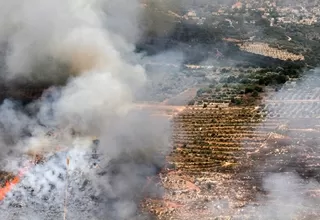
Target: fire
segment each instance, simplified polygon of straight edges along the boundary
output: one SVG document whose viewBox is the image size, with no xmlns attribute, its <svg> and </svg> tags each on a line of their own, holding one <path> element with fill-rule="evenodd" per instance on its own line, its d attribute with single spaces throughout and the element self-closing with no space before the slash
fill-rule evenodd
<svg viewBox="0 0 320 220">
<path fill-rule="evenodd" d="M 5 197 L 7 193 L 9 193 L 13 186 L 20 182 L 20 178 L 21 177 L 17 176 L 15 177 L 10 181 L 8 181 L 6 182 L 4 187 L 0 189 L 0 200 L 3 200 Z"/>
<path fill-rule="evenodd" d="M 19 170 L 19 172 L 17 176 L 16 176 L 11 180 L 6 182 L 4 187 L 0 188 L 0 201 L 2 201 L 11 190 L 14 186 L 20 182 L 21 178 L 27 171 L 33 163 L 29 162 L 26 166 Z"/>
</svg>

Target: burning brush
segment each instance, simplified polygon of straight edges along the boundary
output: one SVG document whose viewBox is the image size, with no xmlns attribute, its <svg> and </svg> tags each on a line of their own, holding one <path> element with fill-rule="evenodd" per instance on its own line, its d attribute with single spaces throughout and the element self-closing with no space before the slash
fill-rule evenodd
<svg viewBox="0 0 320 220">
<path fill-rule="evenodd" d="M 133 1 L 117 4 L 112 1 L 92 1 L 62 0 L 50 1 L 36 0 L 31 3 L 19 0 L 6 1 L 2 0 L 0 10 L 0 29 L 1 55 L 0 78 L 8 89 L 0 106 L 0 132 L 4 135 L 0 139 L 0 162 L 8 159 L 13 163 L 3 165 L 4 170 L 18 172 L 6 179 L 1 191 L 0 219 L 14 220 L 18 218 L 56 220 L 61 218 L 68 219 L 108 219 L 113 220 L 138 218 L 138 205 L 144 195 L 142 189 L 147 177 L 158 173 L 163 163 L 163 157 L 157 157 L 159 151 L 168 151 L 168 135 L 170 131 L 167 121 L 150 118 L 148 114 L 139 114 L 133 110 L 136 93 L 145 85 L 147 79 L 144 69 L 137 62 L 142 58 L 134 52 L 135 43 L 140 35 L 140 24 L 135 23 L 140 19 L 139 1 Z M 97 134 L 101 140 L 102 147 L 91 149 L 92 139 L 86 136 Z M 27 82 L 27 86 L 36 89 L 26 95 L 18 91 L 22 82 Z M 30 155 L 23 167 L 19 163 L 25 154 Z M 41 88 L 49 88 L 44 94 Z M 62 127 L 67 129 L 59 132 Z M 52 128 L 57 129 L 50 133 Z"/>
<path fill-rule="evenodd" d="M 44 167 L 51 163 L 59 157 L 59 161 L 65 157 L 64 166 L 64 174 L 60 173 L 57 177 L 64 181 L 65 187 L 64 192 L 63 219 L 67 219 L 68 196 L 69 194 L 68 190 L 70 186 L 72 180 L 73 179 L 69 180 L 69 175 L 74 175 L 75 168 L 75 164 L 70 168 L 70 155 L 76 156 L 72 149 L 68 149 L 63 151 L 57 151 L 50 155 L 50 154 L 43 152 L 36 154 L 28 154 L 31 159 L 27 160 L 19 171 L 17 175 L 10 173 L 2 171 L 0 175 L 4 183 L 0 189 L 0 201 L 5 202 L 9 194 L 11 194 L 8 199 L 12 201 L 12 197 L 16 192 L 16 188 L 20 188 L 31 187 L 26 185 L 25 179 L 30 179 L 39 168 L 41 172 Z M 86 156 L 88 163 L 89 161 L 88 167 L 97 167 L 99 158 L 97 154 L 97 150 L 99 142 L 100 141 L 96 139 L 92 139 L 92 144 L 89 149 L 89 155 Z M 53 170 L 48 170 L 54 177 L 56 168 L 51 169 Z M 35 188 L 30 191 L 32 194 L 35 192 Z M 72 163 L 77 163 L 74 159 Z M 58 156 L 56 155 L 62 153 L 62 155 Z M 36 184 L 41 184 L 41 182 L 37 182 Z M 38 186 L 31 186 L 36 188 Z M 68 173 L 71 168 L 70 174 Z M 86 152 L 82 152 L 83 155 Z"/>
<path fill-rule="evenodd" d="M 4 178 L 6 179 L 5 182 L 4 186 L 0 189 L 0 201 L 4 199 L 5 199 L 6 195 L 10 192 L 13 187 L 20 182 L 21 179 L 24 175 L 30 168 L 30 167 L 36 163 L 36 161 L 31 162 L 31 161 L 27 163 L 23 168 L 19 170 L 18 174 L 15 176 L 12 174 L 7 173 L 2 171 L 2 174 L 7 174 L 5 175 L 10 177 L 8 178 Z"/>
</svg>

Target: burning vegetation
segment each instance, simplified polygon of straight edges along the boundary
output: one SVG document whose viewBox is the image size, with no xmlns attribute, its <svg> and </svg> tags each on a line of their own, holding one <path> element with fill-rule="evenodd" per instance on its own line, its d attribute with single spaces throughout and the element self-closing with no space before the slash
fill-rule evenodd
<svg viewBox="0 0 320 220">
<path fill-rule="evenodd" d="M 198 12 L 189 10 L 178 1 L 133 1 L 102 1 L 86 2 L 71 0 L 36 0 L 31 4 L 20 0 L 4 1 L 0 10 L 0 41 L 1 45 L 0 68 L 0 133 L 0 219 L 10 220 L 23 219 L 80 219 L 136 220 L 153 219 L 282 219 L 319 219 L 319 148 L 319 95 L 317 69 L 308 71 L 317 62 L 307 54 L 316 39 L 304 41 L 308 50 L 302 50 L 300 37 L 292 36 L 292 26 L 287 28 L 291 35 L 281 50 L 276 48 L 273 37 L 287 34 L 279 27 L 269 26 L 261 15 L 245 9 L 241 1 L 230 8 L 235 12 L 230 14 L 219 8 L 220 16 L 210 12 L 211 18 L 197 17 Z M 274 35 L 262 41 L 261 33 L 274 33 Z M 202 12 L 211 8 L 209 1 L 205 1 Z M 293 42 L 300 42 L 298 48 L 290 48 Z M 188 1 L 188 5 L 197 6 L 195 1 Z M 257 23 L 247 22 L 255 17 Z M 260 40 L 254 41 L 253 33 Z"/>
</svg>

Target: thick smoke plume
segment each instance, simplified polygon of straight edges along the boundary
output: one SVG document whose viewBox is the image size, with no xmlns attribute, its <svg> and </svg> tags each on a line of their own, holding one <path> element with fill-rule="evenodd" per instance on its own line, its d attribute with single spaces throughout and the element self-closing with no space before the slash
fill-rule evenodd
<svg viewBox="0 0 320 220">
<path fill-rule="evenodd" d="M 46 125 L 65 126 L 70 123 L 73 127 L 77 127 L 84 132 L 95 131 L 93 126 L 101 118 L 112 115 L 120 115 L 127 112 L 132 101 L 132 94 L 134 89 L 142 85 L 145 81 L 144 69 L 140 66 L 131 64 L 125 60 L 117 49 L 117 44 L 113 41 L 115 34 L 110 34 L 105 27 L 105 20 L 107 16 L 100 6 L 103 2 L 95 1 L 90 2 L 84 1 L 37 1 L 31 2 L 15 1 L 9 2 L 3 1 L 1 7 L 3 17 L 1 27 L 2 36 L 1 41 L 6 45 L 5 62 L 2 73 L 4 80 L 30 80 L 30 83 L 35 84 L 45 81 L 54 84 L 62 79 L 66 80 L 67 87 L 57 88 L 32 105 L 33 110 L 38 109 L 37 121 Z M 15 110 L 6 114 L 11 114 L 15 117 L 24 117 L 25 120 L 20 120 L 16 123 L 30 124 L 33 119 Z M 59 63 L 66 67 L 60 71 L 56 69 Z M 93 122 L 88 128 L 89 121 Z M 118 39 L 123 38 L 119 34 Z"/>
<path fill-rule="evenodd" d="M 0 219 L 63 219 L 64 214 L 67 219 L 133 219 L 142 218 L 139 213 L 139 202 L 146 193 L 161 193 L 161 189 L 143 189 L 146 177 L 154 175 L 163 165 L 162 153 L 168 151 L 168 122 L 149 116 L 149 112 L 138 112 L 133 109 L 134 94 L 137 89 L 144 85 L 146 78 L 144 69 L 135 62 L 139 59 L 134 53 L 134 43 L 140 38 L 139 23 L 142 15 L 139 1 L 132 1 L 121 4 L 115 1 L 43 0 L 24 1 L 20 0 L 8 1 L 1 0 L 0 10 L 1 76 L 7 87 L 18 84 L 51 85 L 41 98 L 23 106 L 19 101 L 7 99 L 0 106 L 1 151 L 0 156 L 1 167 L 16 174 L 23 173 L 21 182 L 14 187 L 0 205 Z M 28 154 L 34 155 L 41 152 L 46 156 L 44 164 L 28 165 Z M 97 136 L 100 140 L 99 147 L 90 148 L 92 141 L 90 136 Z M 58 147 L 60 152 L 56 153 Z"/>
<path fill-rule="evenodd" d="M 143 78 L 141 69 L 135 70 L 133 66 L 130 66 L 122 60 L 114 42 L 116 38 L 124 41 L 128 39 L 128 36 L 123 37 L 110 32 L 105 27 L 108 23 L 107 16 L 102 3 L 107 4 L 110 2 L 98 1 L 39 1 L 25 2 L 17 0 L 9 2 L 3 1 L 1 5 L 1 34 L 0 40 L 3 45 L 5 60 L 5 65 L 3 75 L 4 79 L 13 79 L 19 77 L 32 77 L 32 80 L 38 79 L 45 80 L 56 80 L 60 77 L 72 74 L 78 75 L 88 71 L 107 71 L 114 75 L 122 75 L 120 77 L 127 75 L 135 75 L 134 79 L 138 81 Z M 137 27 L 137 24 L 129 22 L 131 17 L 138 16 L 132 13 L 129 16 L 119 19 L 118 24 L 122 21 L 127 21 L 128 23 L 122 26 L 122 29 Z M 115 23 L 111 18 L 109 22 Z"/>
</svg>

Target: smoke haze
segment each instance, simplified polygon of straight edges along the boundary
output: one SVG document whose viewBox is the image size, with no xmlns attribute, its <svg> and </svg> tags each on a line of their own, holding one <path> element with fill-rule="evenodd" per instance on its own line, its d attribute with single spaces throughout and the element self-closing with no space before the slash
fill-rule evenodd
<svg viewBox="0 0 320 220">
<path fill-rule="evenodd" d="M 133 109 L 134 93 L 146 83 L 146 72 L 136 61 L 142 58 L 134 54 L 134 44 L 140 37 L 141 8 L 138 1 L 133 1 L 120 3 L 115 1 L 85 1 L 71 0 L 45 1 L 35 0 L 27 2 L 19 0 L 1 1 L 0 13 L 1 73 L 1 78 L 9 87 L 17 83 L 36 85 L 53 85 L 40 98 L 25 106 L 18 101 L 6 99 L 0 106 L 1 151 L 0 162 L 3 169 L 17 174 L 23 172 L 22 181 L 14 187 L 0 205 L 1 210 L 0 219 L 60 219 L 67 212 L 67 219 L 141 219 L 138 207 L 140 201 L 146 193 L 161 193 L 161 189 L 143 190 L 146 178 L 158 172 L 163 165 L 164 159 L 161 155 L 168 151 L 170 131 L 168 121 L 150 116 L 150 112 L 138 112 Z M 46 163 L 28 166 L 26 153 L 33 155 L 39 151 L 47 153 Z M 97 136 L 100 140 L 97 152 L 100 157 L 93 157 L 91 150 L 92 141 L 90 136 Z M 80 134 L 83 138 L 74 138 L 74 134 Z M 53 153 L 57 148 L 62 149 L 59 153 Z M 69 211 L 64 211 L 65 205 Z"/>
<path fill-rule="evenodd" d="M 277 121 L 277 125 L 265 142 L 256 152 L 255 156 L 250 159 L 254 161 L 253 170 L 255 179 L 262 179 L 261 185 L 264 192 L 256 199 L 260 206 L 250 206 L 246 207 L 244 212 L 254 213 L 257 219 L 277 219 L 281 220 L 298 219 L 317 219 L 317 208 L 320 202 L 318 193 L 319 185 L 319 180 L 318 159 L 319 155 L 318 140 L 318 132 L 316 126 L 318 123 L 317 115 L 319 115 L 319 95 L 318 90 L 319 80 L 317 75 L 320 70 L 316 69 L 311 72 L 305 72 L 303 76 L 297 81 L 289 81 L 277 92 L 269 94 L 264 102 L 265 106 L 263 110 L 267 114 L 263 122 L 255 129 L 259 132 L 266 132 L 268 128 L 268 124 Z"/>
<path fill-rule="evenodd" d="M 123 1 L 99 0 L 33 0 L 29 1 L 17 0 L 0 0 L 0 78 L 10 88 L 16 84 L 47 85 L 52 86 L 42 97 L 25 106 L 18 101 L 7 99 L 0 106 L 0 165 L 3 170 L 17 174 L 24 169 L 22 179 L 0 204 L 0 219 L 10 220 L 39 219 L 54 220 L 62 218 L 66 212 L 67 219 L 117 220 L 150 218 L 139 213 L 139 202 L 147 195 L 162 195 L 162 189 L 154 187 L 144 189 L 147 177 L 158 173 L 164 163 L 164 156 L 169 150 L 170 127 L 168 121 L 150 116 L 150 112 L 134 110 L 135 95 L 142 91 L 148 78 L 143 67 L 138 64 L 141 60 L 145 62 L 167 61 L 182 62 L 184 56 L 175 51 L 154 57 L 149 60 L 134 53 L 135 44 L 145 33 L 153 33 L 158 36 L 173 30 L 172 17 L 163 18 L 151 10 L 143 10 L 138 0 Z M 296 206 L 313 208 L 319 203 L 304 195 L 319 184 L 313 180 L 317 176 L 310 176 L 310 183 L 301 182 L 301 171 L 292 169 L 293 175 L 279 174 L 263 178 L 263 186 L 272 198 L 260 197 L 261 207 L 247 207 L 248 210 L 254 209 L 262 219 L 289 219 L 302 210 Z M 173 1 L 152 1 L 155 7 L 165 10 L 171 7 L 173 12 L 185 9 L 179 1 L 172 5 Z M 26 163 L 30 158 L 26 154 L 32 155 L 40 151 L 45 152 L 47 156 L 45 163 L 33 166 Z M 96 153 L 101 156 L 92 156 L 92 135 L 101 139 Z M 306 91 L 307 85 L 303 84 L 293 91 L 293 95 Z M 279 99 L 288 93 L 282 89 L 275 99 Z M 284 111 L 276 105 L 271 107 L 272 111 Z M 140 23 L 147 18 L 147 25 Z M 257 164 L 257 168 L 261 168 L 265 164 Z M 162 82 L 165 76 L 158 75 Z M 57 148 L 63 149 L 55 154 Z M 273 169 L 281 167 L 276 165 Z"/>
</svg>

